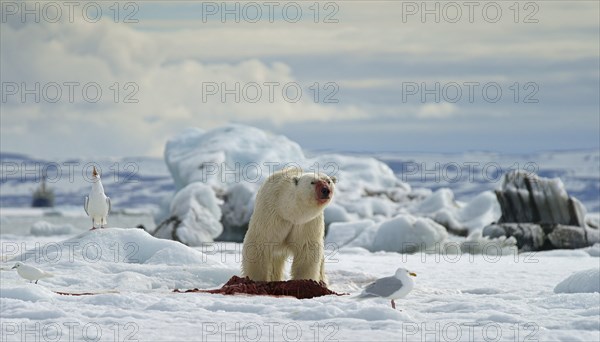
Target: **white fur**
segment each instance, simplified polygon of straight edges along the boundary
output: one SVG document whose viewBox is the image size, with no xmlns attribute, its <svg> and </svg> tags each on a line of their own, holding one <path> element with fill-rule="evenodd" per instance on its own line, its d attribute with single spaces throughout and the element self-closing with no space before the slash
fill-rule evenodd
<svg viewBox="0 0 600 342">
<path fill-rule="evenodd" d="M 296 169 L 286 169 L 275 173 L 268 178 L 258 191 L 254 209 L 244 241 L 243 249 L 242 272 L 251 279 L 257 281 L 284 281 L 284 272 L 285 260 L 291 255 L 293 256 L 292 273 L 292 279 L 309 279 L 326 282 L 324 267 L 324 223 L 323 210 L 330 201 L 335 191 L 335 178 L 331 178 L 324 174 L 304 173 Z M 322 203 L 317 200 L 316 193 L 316 184 L 310 183 L 319 181 L 327 183 L 331 191 L 330 199 Z"/>
</svg>

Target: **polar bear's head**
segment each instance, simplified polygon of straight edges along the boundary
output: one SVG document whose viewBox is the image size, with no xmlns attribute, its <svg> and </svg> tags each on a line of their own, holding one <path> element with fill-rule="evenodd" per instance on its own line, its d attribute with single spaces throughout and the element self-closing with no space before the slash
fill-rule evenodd
<svg viewBox="0 0 600 342">
<path fill-rule="evenodd" d="M 325 174 L 319 173 L 307 173 L 300 176 L 293 177 L 293 181 L 296 188 L 297 199 L 303 203 L 315 203 L 317 207 L 324 206 L 330 202 L 333 196 L 335 187 L 336 179 L 335 177 L 330 177 Z"/>
<path fill-rule="evenodd" d="M 281 180 L 277 198 L 279 211 L 282 217 L 296 224 L 303 224 L 315 218 L 322 213 L 326 205 L 330 203 L 335 192 L 335 185 L 337 181 L 335 177 L 331 177 L 323 173 L 306 173 L 284 170 Z"/>
</svg>

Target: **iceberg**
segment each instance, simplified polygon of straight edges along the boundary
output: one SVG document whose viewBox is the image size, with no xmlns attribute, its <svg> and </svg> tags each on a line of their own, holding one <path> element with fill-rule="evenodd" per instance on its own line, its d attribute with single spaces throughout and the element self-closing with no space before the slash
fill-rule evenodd
<svg viewBox="0 0 600 342">
<path fill-rule="evenodd" d="M 210 130 L 191 128 L 167 141 L 164 158 L 176 186 L 176 193 L 165 201 L 155 220 L 160 223 L 153 236 L 176 240 L 193 247 L 216 240 L 242 242 L 253 210 L 256 192 L 264 180 L 275 171 L 291 167 L 301 168 L 305 172 L 321 172 L 338 178 L 333 202 L 325 210 L 326 227 L 336 227 L 335 236 L 343 237 L 344 241 L 336 241 L 350 244 L 369 245 L 375 242 L 386 251 L 391 246 L 384 246 L 384 237 L 377 238 L 377 230 L 383 229 L 381 234 L 397 234 L 389 227 L 400 223 L 399 216 L 412 222 L 401 226 L 430 227 L 433 241 L 439 241 L 447 237 L 447 231 L 465 236 L 496 220 L 500 215 L 500 208 L 492 193 L 483 193 L 467 204 L 455 201 L 451 189 L 441 189 L 432 194 L 429 189 L 413 188 L 401 180 L 387 164 L 375 158 L 355 155 L 331 154 L 309 155 L 295 142 L 284 136 L 272 134 L 253 127 L 241 125 L 230 125 Z M 346 241 L 348 234 L 338 232 L 354 222 L 373 222 L 355 235 L 353 241 Z M 399 229 L 407 234 L 411 229 Z M 381 223 L 391 221 L 387 225 Z"/>
<path fill-rule="evenodd" d="M 399 205 L 408 203 L 413 199 L 410 195 L 411 187 L 398 179 L 392 170 L 385 163 L 373 158 L 327 154 L 308 158 L 299 145 L 283 136 L 274 135 L 256 128 L 242 125 L 229 125 L 208 131 L 191 128 L 167 142 L 164 158 L 176 186 L 176 194 L 167 201 L 169 209 L 162 208 L 156 218 L 160 223 L 153 235 L 159 237 L 177 240 L 191 246 L 195 246 L 216 240 L 239 241 L 243 239 L 254 205 L 255 195 L 260 185 L 273 172 L 288 167 L 298 167 L 307 172 L 323 172 L 336 177 L 340 180 L 336 189 L 335 201 L 325 212 L 327 224 L 357 220 L 377 215 L 387 217 L 397 214 Z"/>
</svg>

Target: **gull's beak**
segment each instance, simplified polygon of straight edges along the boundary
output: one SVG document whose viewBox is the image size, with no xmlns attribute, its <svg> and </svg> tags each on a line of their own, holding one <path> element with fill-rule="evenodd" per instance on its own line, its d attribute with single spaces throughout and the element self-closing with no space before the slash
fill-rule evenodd
<svg viewBox="0 0 600 342">
<path fill-rule="evenodd" d="M 18 267 L 16 265 L 11 268 L 12 269 L 14 269 Z"/>
<path fill-rule="evenodd" d="M 93 167 L 92 176 L 95 177 L 99 176 L 98 175 L 98 173 L 94 165 Z"/>
<path fill-rule="evenodd" d="M 409 275 L 415 277 L 417 276 L 417 274 L 413 272 L 410 272 Z"/>
</svg>

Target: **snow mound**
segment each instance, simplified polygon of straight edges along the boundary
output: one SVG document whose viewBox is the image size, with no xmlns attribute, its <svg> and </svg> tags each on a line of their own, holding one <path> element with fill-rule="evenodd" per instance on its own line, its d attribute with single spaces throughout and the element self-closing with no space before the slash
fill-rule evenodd
<svg viewBox="0 0 600 342">
<path fill-rule="evenodd" d="M 468 253 L 473 254 L 500 255 L 513 255 L 517 253 L 516 239 L 512 237 L 506 237 L 502 236 L 494 239 L 482 236 L 482 230 L 475 230 L 464 240 L 458 242 L 448 239 L 448 233 L 444 227 L 428 218 L 414 216 L 407 214 L 401 214 L 394 218 L 377 223 L 371 220 L 363 220 L 351 222 L 336 222 L 331 225 L 325 240 L 327 246 L 343 247 L 347 250 L 358 247 L 373 251 L 383 251 L 405 253 L 413 253 L 421 250 L 454 254 Z"/>
<path fill-rule="evenodd" d="M 42 260 L 50 262 L 51 264 L 77 262 L 97 262 L 151 264 L 157 263 L 178 265 L 189 264 L 219 264 L 210 260 L 201 252 L 190 248 L 178 242 L 155 238 L 150 235 L 142 229 L 132 228 L 127 229 L 119 228 L 110 228 L 92 230 L 81 234 L 73 238 L 57 243 L 52 243 L 25 252 L 11 261 L 28 262 Z"/>
<path fill-rule="evenodd" d="M 554 289 L 554 293 L 589 293 L 600 292 L 600 268 L 593 268 L 586 270 L 580 271 L 573 274 L 558 284 Z"/>
<path fill-rule="evenodd" d="M 66 224 L 58 225 L 54 224 L 44 221 L 37 221 L 32 225 L 30 230 L 30 234 L 36 236 L 49 236 L 56 235 L 69 234 L 74 231 L 74 227 L 70 224 Z"/>
<path fill-rule="evenodd" d="M 330 225 L 328 233 L 326 236 L 325 241 L 326 244 L 334 244 L 340 247 L 345 245 L 356 239 L 360 235 L 369 227 L 374 225 L 373 221 L 369 220 L 363 220 L 359 221 L 351 222 L 347 223 L 337 222 Z"/>
<path fill-rule="evenodd" d="M 355 217 L 347 212 L 345 208 L 339 205 L 332 203 L 325 208 L 324 213 L 324 217 L 325 225 L 329 225 L 330 223 L 341 222 L 346 222 L 351 221 L 355 219 Z"/>
<path fill-rule="evenodd" d="M 0 298 L 4 298 L 17 299 L 24 301 L 34 302 L 41 301 L 51 301 L 55 294 L 51 291 L 47 289 L 42 286 L 37 286 L 37 284 L 27 284 L 26 286 L 18 287 L 2 287 L 2 290 L 0 292 Z"/>
<path fill-rule="evenodd" d="M 428 218 L 417 217 L 410 215 L 401 215 L 381 224 L 375 235 L 373 243 L 370 249 L 373 251 L 385 251 L 405 253 L 413 253 L 422 250 L 432 249 L 437 243 L 439 244 L 447 238 L 448 234 L 445 228 L 439 224 Z"/>
<path fill-rule="evenodd" d="M 182 189 L 175 195 L 170 204 L 170 217 L 176 218 L 168 224 L 160 225 L 155 231 L 154 236 L 165 239 L 172 239 L 194 246 L 200 245 L 204 242 L 209 242 L 221 234 L 223 230 L 220 220 L 221 216 L 221 210 L 219 206 L 222 203 L 217 198 L 213 189 L 209 186 L 200 182 L 192 182 Z"/>
<path fill-rule="evenodd" d="M 222 283 L 239 272 L 239 266 L 234 267 L 226 266 L 221 262 L 218 255 L 210 255 L 177 242 L 153 237 L 143 230 L 135 228 L 108 228 L 89 231 L 64 241 L 48 243 L 25 252 L 10 261 L 20 261 L 52 273 L 54 277 L 45 279 L 37 285 L 65 292 L 91 292 L 96 293 L 108 291 L 145 291 L 159 289 L 188 288 L 198 287 L 202 288 L 213 287 Z M 6 272 L 7 278 L 12 284 L 27 284 L 14 272 Z"/>
<path fill-rule="evenodd" d="M 240 227 L 248 224 L 253 211 L 254 198 L 255 194 L 251 185 L 243 183 L 237 183 L 239 184 L 234 184 L 228 188 L 224 196 L 228 200 L 223 203 L 223 213 L 222 220 L 228 227 Z"/>
<path fill-rule="evenodd" d="M 421 202 L 410 209 L 411 213 L 428 217 L 448 228 L 449 231 L 461 235 L 466 235 L 475 231 L 481 230 L 487 225 L 499 219 L 501 215 L 501 211 L 495 195 L 490 191 L 483 192 L 475 197 L 466 204 L 455 200 L 453 192 L 449 189 L 445 188 L 441 188 Z"/>
<path fill-rule="evenodd" d="M 587 252 L 590 256 L 595 257 L 600 257 L 600 243 L 595 243 L 594 245 L 587 248 L 586 249 Z"/>
<path fill-rule="evenodd" d="M 391 219 L 378 223 L 371 220 L 365 220 L 343 223 L 339 222 L 331 225 L 327 236 L 325 240 L 327 244 L 334 244 L 338 247 L 361 247 L 373 251 L 384 251 L 404 253 L 412 253 L 426 249 L 430 249 L 446 240 L 448 236 L 446 229 L 429 218 L 417 217 L 407 214 L 401 214 Z"/>
</svg>

